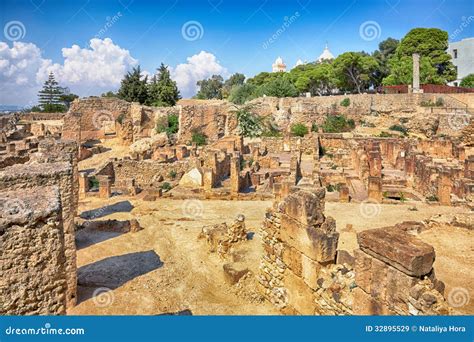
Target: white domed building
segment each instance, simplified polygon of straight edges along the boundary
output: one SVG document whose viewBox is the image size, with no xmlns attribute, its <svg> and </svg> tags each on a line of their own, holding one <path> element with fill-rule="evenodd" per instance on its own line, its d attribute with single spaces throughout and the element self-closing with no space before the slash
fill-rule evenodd
<svg viewBox="0 0 474 342">
<path fill-rule="evenodd" d="M 272 72 L 285 72 L 286 70 L 286 65 L 283 61 L 281 57 L 278 57 L 272 65 Z"/>
<path fill-rule="evenodd" d="M 317 62 L 321 62 L 325 60 L 333 60 L 335 58 L 333 54 L 330 51 L 328 47 L 328 44 L 326 43 L 324 50 L 317 60 Z"/>
</svg>

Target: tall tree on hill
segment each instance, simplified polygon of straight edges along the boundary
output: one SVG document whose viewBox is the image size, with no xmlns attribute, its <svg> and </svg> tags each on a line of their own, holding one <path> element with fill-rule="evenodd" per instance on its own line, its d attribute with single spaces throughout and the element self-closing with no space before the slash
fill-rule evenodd
<svg viewBox="0 0 474 342">
<path fill-rule="evenodd" d="M 147 83 L 148 77 L 146 76 L 142 78 L 140 66 L 132 69 L 132 71 L 128 72 L 122 80 L 121 82 L 121 86 L 117 94 L 118 97 L 129 102 L 138 102 L 143 105 L 147 100 L 148 96 L 147 89 Z"/>
<path fill-rule="evenodd" d="M 377 70 L 378 64 L 374 57 L 368 55 L 362 52 L 346 52 L 337 57 L 333 62 L 334 74 L 337 80 L 340 90 L 355 91 L 361 93 L 366 90 L 372 85 L 374 84 L 374 72 Z"/>
<path fill-rule="evenodd" d="M 390 74 L 390 66 L 389 61 L 394 55 L 399 44 L 399 40 L 392 38 L 387 38 L 387 39 L 379 43 L 378 50 L 374 51 L 372 55 L 377 61 L 379 65 L 377 69 L 374 74 L 375 86 L 382 84 L 382 80 Z"/>
<path fill-rule="evenodd" d="M 198 81 L 197 84 L 200 88 L 197 94 L 196 93 L 196 98 L 201 99 L 222 99 L 223 77 L 219 75 L 213 75 L 208 79 Z"/>
<path fill-rule="evenodd" d="M 245 75 L 244 75 L 240 73 L 235 73 L 229 77 L 224 83 L 222 90 L 222 94 L 223 98 L 227 98 L 230 94 L 232 90 L 233 87 L 235 87 L 243 85 L 245 81 Z"/>
<path fill-rule="evenodd" d="M 152 82 L 148 86 L 148 97 L 147 104 L 158 106 L 174 106 L 180 98 L 180 94 L 175 81 L 171 79 L 169 70 L 162 62 L 157 74 L 153 76 Z"/>
<path fill-rule="evenodd" d="M 428 63 L 435 69 L 435 74 L 427 77 L 437 83 L 446 83 L 456 79 L 456 71 L 454 66 L 451 61 L 451 56 L 447 53 L 448 43 L 448 32 L 434 28 L 416 28 L 408 32 L 406 36 L 402 39 L 390 61 L 391 69 L 390 78 L 388 81 L 384 80 L 384 84 L 411 79 L 409 75 L 405 75 L 401 78 L 397 78 L 393 71 L 393 68 L 398 69 L 404 64 L 407 64 L 407 58 L 412 58 L 413 53 L 419 53 L 422 63 Z"/>
<path fill-rule="evenodd" d="M 60 112 L 65 111 L 65 107 L 62 103 L 61 98 L 64 94 L 63 90 L 55 79 L 54 73 L 50 71 L 48 78 L 44 83 L 42 90 L 38 91 L 39 102 L 40 106 L 44 112 Z"/>
</svg>

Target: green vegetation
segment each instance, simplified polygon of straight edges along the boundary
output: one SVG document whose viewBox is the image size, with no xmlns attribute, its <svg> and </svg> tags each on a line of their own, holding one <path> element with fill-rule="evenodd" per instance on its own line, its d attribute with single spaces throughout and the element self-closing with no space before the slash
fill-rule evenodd
<svg viewBox="0 0 474 342">
<path fill-rule="evenodd" d="M 403 202 L 407 201 L 407 199 L 404 193 L 400 191 L 399 194 L 400 201 Z"/>
<path fill-rule="evenodd" d="M 138 102 L 142 104 L 157 106 L 174 106 L 180 97 L 176 82 L 171 80 L 168 68 L 162 63 L 156 74 L 152 78 L 151 82 L 148 82 L 148 76 L 143 77 L 140 66 L 138 66 L 124 76 L 121 82 L 121 86 L 116 96 L 121 99 L 131 102 Z M 116 97 L 113 93 L 109 92 L 101 95 L 107 97 Z"/>
<path fill-rule="evenodd" d="M 314 132 L 318 132 L 319 128 L 317 124 L 316 123 L 312 123 L 311 127 L 311 131 Z"/>
<path fill-rule="evenodd" d="M 171 184 L 167 182 L 163 182 L 161 185 L 161 189 L 164 191 L 168 191 L 172 189 L 172 188 Z"/>
<path fill-rule="evenodd" d="M 175 134 L 178 132 L 179 128 L 179 118 L 177 114 L 171 113 L 166 118 L 162 118 L 161 120 L 157 122 L 155 129 L 157 133 L 161 133 L 165 132 L 169 137 L 171 134 Z"/>
<path fill-rule="evenodd" d="M 291 126 L 291 132 L 294 136 L 303 137 L 308 133 L 308 129 L 304 124 L 300 123 L 296 123 Z"/>
<path fill-rule="evenodd" d="M 464 77 L 461 81 L 460 86 L 463 87 L 470 88 L 474 88 L 474 74 L 468 74 L 468 75 Z"/>
<path fill-rule="evenodd" d="M 351 119 L 347 120 L 345 116 L 341 115 L 329 115 L 326 119 L 322 126 L 323 131 L 326 133 L 336 133 L 347 132 L 355 128 L 355 124 L 354 120 Z"/>
<path fill-rule="evenodd" d="M 69 89 L 64 87 L 59 86 L 58 82 L 55 79 L 54 73 L 50 72 L 48 78 L 44 83 L 43 87 L 38 93 L 39 102 L 39 106 L 33 106 L 30 111 L 39 112 L 45 112 L 49 113 L 60 112 L 66 112 L 70 106 L 70 105 L 78 96 L 69 92 Z"/>
<path fill-rule="evenodd" d="M 340 189 L 340 184 L 332 185 L 333 184 L 329 184 L 326 186 L 326 190 L 329 192 L 339 191 Z"/>
<path fill-rule="evenodd" d="M 175 179 L 177 175 L 177 172 L 174 170 L 171 170 L 168 175 L 170 177 L 168 178 Z"/>
<path fill-rule="evenodd" d="M 421 102 L 421 106 L 426 107 L 440 107 L 444 106 L 444 99 L 440 97 L 438 97 L 435 102 L 434 102 L 430 100 Z"/>
<path fill-rule="evenodd" d="M 393 135 L 385 131 L 382 131 L 379 135 L 379 137 L 385 138 L 389 138 L 393 137 Z"/>
<path fill-rule="evenodd" d="M 399 125 L 391 125 L 393 126 L 389 127 L 389 130 L 396 131 L 400 132 L 401 133 L 405 136 L 409 135 L 408 134 L 408 129 L 406 127 Z"/>
<path fill-rule="evenodd" d="M 191 138 L 192 143 L 196 143 L 197 146 L 202 146 L 207 144 L 207 136 L 201 132 L 199 131 L 196 131 L 192 132 L 192 140 Z"/>
<path fill-rule="evenodd" d="M 117 117 L 116 121 L 120 124 L 123 124 L 123 120 L 125 119 L 125 115 L 126 114 L 122 113 Z"/>
<path fill-rule="evenodd" d="M 346 107 L 350 106 L 350 99 L 348 98 L 344 98 L 340 103 L 341 106 Z"/>
<path fill-rule="evenodd" d="M 89 188 L 92 189 L 98 189 L 99 187 L 99 182 L 97 178 L 95 177 L 90 177 L 89 180 Z"/>
<path fill-rule="evenodd" d="M 252 106 L 247 105 L 242 107 L 235 107 L 234 113 L 237 117 L 237 119 L 239 134 L 245 137 L 257 137 L 262 135 L 264 128 L 263 118 L 256 114 L 251 110 L 253 110 Z"/>
</svg>

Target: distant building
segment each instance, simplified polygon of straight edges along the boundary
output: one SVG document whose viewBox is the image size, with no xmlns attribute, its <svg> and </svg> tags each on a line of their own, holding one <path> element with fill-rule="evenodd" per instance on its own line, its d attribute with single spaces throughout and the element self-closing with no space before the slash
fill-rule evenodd
<svg viewBox="0 0 474 342">
<path fill-rule="evenodd" d="M 457 79 L 448 85 L 458 86 L 463 78 L 469 74 L 474 73 L 474 38 L 467 38 L 460 41 L 449 43 L 448 49 L 448 53 L 452 56 L 452 62 L 457 70 Z"/>
<path fill-rule="evenodd" d="M 317 62 L 321 62 L 325 60 L 331 60 L 335 58 L 333 54 L 330 51 L 328 47 L 328 44 L 326 43 L 324 50 L 317 60 Z"/>
<path fill-rule="evenodd" d="M 272 65 L 272 71 L 275 72 L 285 72 L 286 70 L 286 66 L 283 61 L 281 57 L 278 57 Z"/>
<path fill-rule="evenodd" d="M 305 62 L 304 62 L 300 59 L 298 59 L 294 67 L 298 67 L 298 66 L 306 64 Z"/>
</svg>

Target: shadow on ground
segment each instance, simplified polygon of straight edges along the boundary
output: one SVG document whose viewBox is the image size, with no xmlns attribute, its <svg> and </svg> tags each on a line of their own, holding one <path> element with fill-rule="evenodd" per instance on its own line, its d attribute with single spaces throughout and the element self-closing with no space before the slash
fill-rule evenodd
<svg viewBox="0 0 474 342">
<path fill-rule="evenodd" d="M 137 252 L 106 258 L 84 266 L 79 268 L 77 274 L 78 278 L 77 282 L 80 287 L 87 287 L 83 294 L 79 293 L 79 301 L 81 302 L 92 297 L 93 293 L 91 293 L 90 288 L 96 288 L 100 287 L 110 289 L 115 289 L 129 281 L 139 276 L 146 274 L 163 266 L 163 263 L 158 255 L 152 250 Z"/>
<path fill-rule="evenodd" d="M 134 208 L 132 204 L 128 201 L 123 201 L 113 204 L 109 205 L 99 208 L 87 211 L 81 212 L 80 217 L 87 220 L 90 219 L 95 219 L 103 217 L 114 213 L 121 212 L 131 212 Z"/>
</svg>

